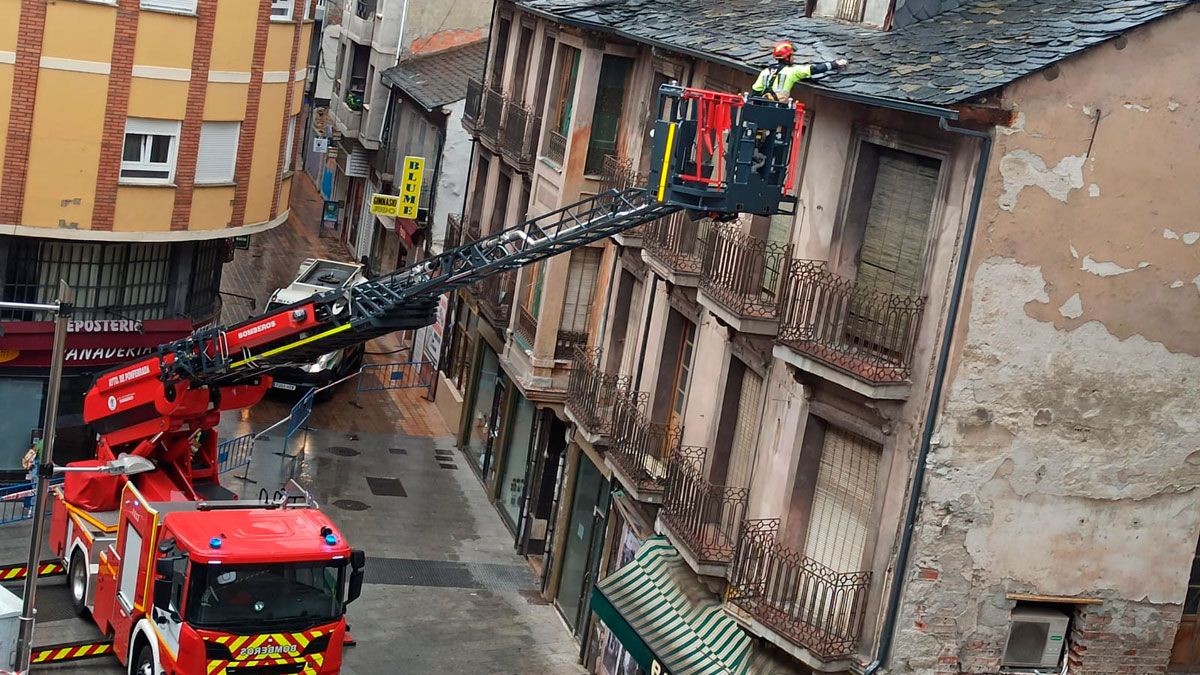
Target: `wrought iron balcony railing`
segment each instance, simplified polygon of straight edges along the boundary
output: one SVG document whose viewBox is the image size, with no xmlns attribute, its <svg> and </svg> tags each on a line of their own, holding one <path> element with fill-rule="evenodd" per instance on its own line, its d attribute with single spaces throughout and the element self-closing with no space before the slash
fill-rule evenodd
<svg viewBox="0 0 1200 675">
<path fill-rule="evenodd" d="M 482 236 L 481 224 L 477 216 L 468 216 L 464 227 L 464 231 L 466 239 L 463 244 L 480 240 Z"/>
<path fill-rule="evenodd" d="M 677 451 L 668 463 L 666 484 L 660 517 L 688 550 L 699 565 L 728 565 L 733 559 L 742 522 L 745 516 L 748 500 L 748 489 L 711 484 L 704 476 L 705 448 L 685 448 Z"/>
<path fill-rule="evenodd" d="M 588 335 L 586 331 L 574 331 L 561 329 L 557 332 L 554 358 L 558 360 L 571 360 L 577 348 L 587 347 Z"/>
<path fill-rule="evenodd" d="M 643 410 L 648 400 L 648 393 L 632 391 L 631 377 L 605 373 L 600 368 L 601 350 L 577 347 L 573 355 L 572 368 L 569 378 L 566 405 L 577 422 L 589 433 L 595 436 L 609 438 L 613 435 L 618 408 L 623 405 Z"/>
<path fill-rule="evenodd" d="M 533 346 L 537 330 L 537 319 L 523 306 L 517 308 L 515 328 L 514 331 L 526 344 L 530 349 Z"/>
<path fill-rule="evenodd" d="M 561 166 L 565 159 L 565 154 L 567 142 L 566 137 L 551 126 L 547 126 L 543 146 L 542 155 Z"/>
<path fill-rule="evenodd" d="M 859 286 L 853 281 L 833 274 L 822 261 L 794 260 L 791 264 L 779 307 L 780 327 L 778 341 L 796 351 L 821 361 L 866 382 L 876 384 L 902 383 L 909 378 L 914 347 L 925 303 L 922 297 L 891 294 Z"/>
<path fill-rule="evenodd" d="M 612 155 L 606 155 L 603 159 L 600 184 L 600 190 L 601 194 L 613 189 L 621 191 L 632 187 L 645 188 L 648 178 L 634 169 L 632 160 L 620 158 Z M 643 238 L 650 224 L 643 224 L 621 233 L 626 240 Z"/>
<path fill-rule="evenodd" d="M 443 245 L 444 250 L 448 250 L 460 246 L 464 243 L 463 239 L 464 231 L 462 214 L 450 213 L 447 217 L 447 227 Z"/>
<path fill-rule="evenodd" d="M 861 637 L 872 574 L 868 571 L 840 573 L 780 544 L 777 539 L 779 519 L 745 521 L 728 575 L 729 585 L 727 602 L 752 616 L 775 633 L 827 660 L 849 657 L 856 652 Z"/>
<path fill-rule="evenodd" d="M 494 144 L 498 144 L 502 131 L 504 120 L 505 98 L 499 91 L 491 87 L 487 87 L 483 94 L 483 103 L 478 130 L 479 137 Z"/>
<path fill-rule="evenodd" d="M 741 232 L 734 223 L 712 225 L 704 237 L 704 254 L 699 285 L 706 294 L 736 315 L 745 318 L 770 320 L 776 318 L 780 292 L 787 273 L 791 250 L 790 244 L 780 244 L 759 239 Z"/>
<path fill-rule="evenodd" d="M 482 316 L 495 330 L 502 332 L 509 324 L 513 302 L 516 278 L 516 271 L 508 271 L 487 277 L 473 286 L 473 291 L 478 302 Z"/>
<path fill-rule="evenodd" d="M 376 11 L 376 0 L 356 0 L 355 15 L 361 19 L 369 20 L 374 18 Z"/>
<path fill-rule="evenodd" d="M 530 109 L 518 102 L 509 100 L 505 103 L 504 124 L 500 142 L 502 156 L 524 173 L 531 170 L 537 147 L 537 141 L 542 119 Z"/>
<path fill-rule="evenodd" d="M 650 496 L 661 496 L 666 486 L 667 464 L 681 447 L 681 430 L 676 426 L 651 422 L 646 419 L 646 406 L 639 400 L 619 400 L 613 412 L 613 429 L 609 455 L 628 483 L 640 493 Z"/>
<path fill-rule="evenodd" d="M 684 211 L 680 211 L 654 221 L 648 225 L 643 238 L 643 247 L 647 253 L 655 258 L 677 274 L 696 275 L 700 273 L 704 258 L 704 240 L 713 223 L 708 219 L 696 221 L 690 220 Z"/>
<path fill-rule="evenodd" d="M 474 78 L 468 78 L 462 122 L 464 129 L 473 135 L 478 134 L 483 100 L 484 85 L 482 81 Z"/>
</svg>

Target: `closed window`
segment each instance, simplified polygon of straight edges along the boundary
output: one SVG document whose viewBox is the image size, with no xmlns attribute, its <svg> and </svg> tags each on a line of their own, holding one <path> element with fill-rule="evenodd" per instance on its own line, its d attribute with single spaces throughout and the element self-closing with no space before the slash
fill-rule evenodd
<svg viewBox="0 0 1200 675">
<path fill-rule="evenodd" d="M 293 0 L 272 0 L 271 13 L 271 18 L 278 20 L 291 20 L 293 11 Z"/>
<path fill-rule="evenodd" d="M 234 172 L 240 129 L 240 122 L 205 122 L 202 124 L 197 161 L 195 181 L 198 184 L 213 184 L 228 183 L 234 181 Z"/>
<path fill-rule="evenodd" d="M 180 125 L 179 121 L 137 119 L 127 120 L 123 149 L 120 177 L 124 182 L 158 184 L 170 183 L 174 175 Z"/>
<path fill-rule="evenodd" d="M 584 247 L 571 252 L 570 268 L 560 329 L 564 331 L 583 332 L 587 330 L 589 316 L 592 308 L 593 295 L 601 256 L 601 249 L 592 247 Z"/>
<path fill-rule="evenodd" d="M 140 5 L 142 9 L 179 12 L 195 13 L 197 4 L 196 0 L 141 0 Z"/>
<path fill-rule="evenodd" d="M 287 131 L 285 139 L 284 158 L 284 164 L 283 168 L 284 172 L 292 171 L 294 138 L 296 129 L 296 116 L 292 116 L 288 122 Z"/>
</svg>

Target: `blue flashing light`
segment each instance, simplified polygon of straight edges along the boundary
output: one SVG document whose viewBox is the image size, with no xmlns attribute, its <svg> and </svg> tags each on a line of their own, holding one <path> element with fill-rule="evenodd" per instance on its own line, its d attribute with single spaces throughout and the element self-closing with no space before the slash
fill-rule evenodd
<svg viewBox="0 0 1200 675">
<path fill-rule="evenodd" d="M 324 538 L 326 545 L 336 545 L 338 542 L 336 535 L 332 534 L 326 534 Z"/>
<path fill-rule="evenodd" d="M 210 547 L 214 549 L 220 549 L 223 541 L 218 537 L 214 537 L 210 539 Z"/>
</svg>

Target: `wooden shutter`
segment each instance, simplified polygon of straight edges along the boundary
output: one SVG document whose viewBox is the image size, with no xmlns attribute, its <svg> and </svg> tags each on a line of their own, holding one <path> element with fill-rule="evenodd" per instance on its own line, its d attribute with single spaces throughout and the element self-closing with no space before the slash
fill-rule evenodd
<svg viewBox="0 0 1200 675">
<path fill-rule="evenodd" d="M 626 365 L 625 370 L 629 370 L 628 366 L 632 365 L 640 347 L 638 343 L 642 334 L 641 319 L 643 296 L 644 292 L 642 282 L 634 278 L 630 300 L 630 309 L 626 329 L 624 348 L 621 363 Z"/>
<path fill-rule="evenodd" d="M 601 249 L 593 247 L 583 247 L 572 252 L 564 305 L 560 329 L 566 331 L 582 332 L 587 330 L 590 311 L 601 255 Z"/>
<path fill-rule="evenodd" d="M 200 184 L 225 183 L 233 181 L 240 126 L 239 122 L 202 122 L 195 177 L 195 183 Z"/>
<path fill-rule="evenodd" d="M 940 161 L 886 148 L 880 148 L 877 173 L 866 222 L 857 274 L 858 284 L 881 291 L 901 295 L 920 295 L 923 288 L 924 260 L 930 222 L 937 186 Z"/>
<path fill-rule="evenodd" d="M 854 572 L 863 569 L 863 558 L 873 506 L 877 472 L 881 448 L 870 441 L 846 431 L 829 426 L 825 432 L 805 550 L 808 557 L 838 572 Z"/>
<path fill-rule="evenodd" d="M 726 484 L 732 487 L 749 488 L 757 440 L 762 384 L 762 379 L 754 372 L 743 365 L 743 371 L 738 412 L 735 427 Z"/>
</svg>

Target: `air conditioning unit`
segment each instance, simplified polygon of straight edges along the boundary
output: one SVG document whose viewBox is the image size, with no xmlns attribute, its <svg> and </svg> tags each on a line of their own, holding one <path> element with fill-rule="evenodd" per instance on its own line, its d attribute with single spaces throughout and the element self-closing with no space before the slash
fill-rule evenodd
<svg viewBox="0 0 1200 675">
<path fill-rule="evenodd" d="M 1009 667 L 1044 668 L 1057 668 L 1064 649 L 1069 619 L 1063 612 L 1048 608 L 1018 607 L 1012 610 L 1008 640 L 1004 656 L 1003 665 Z"/>
</svg>

